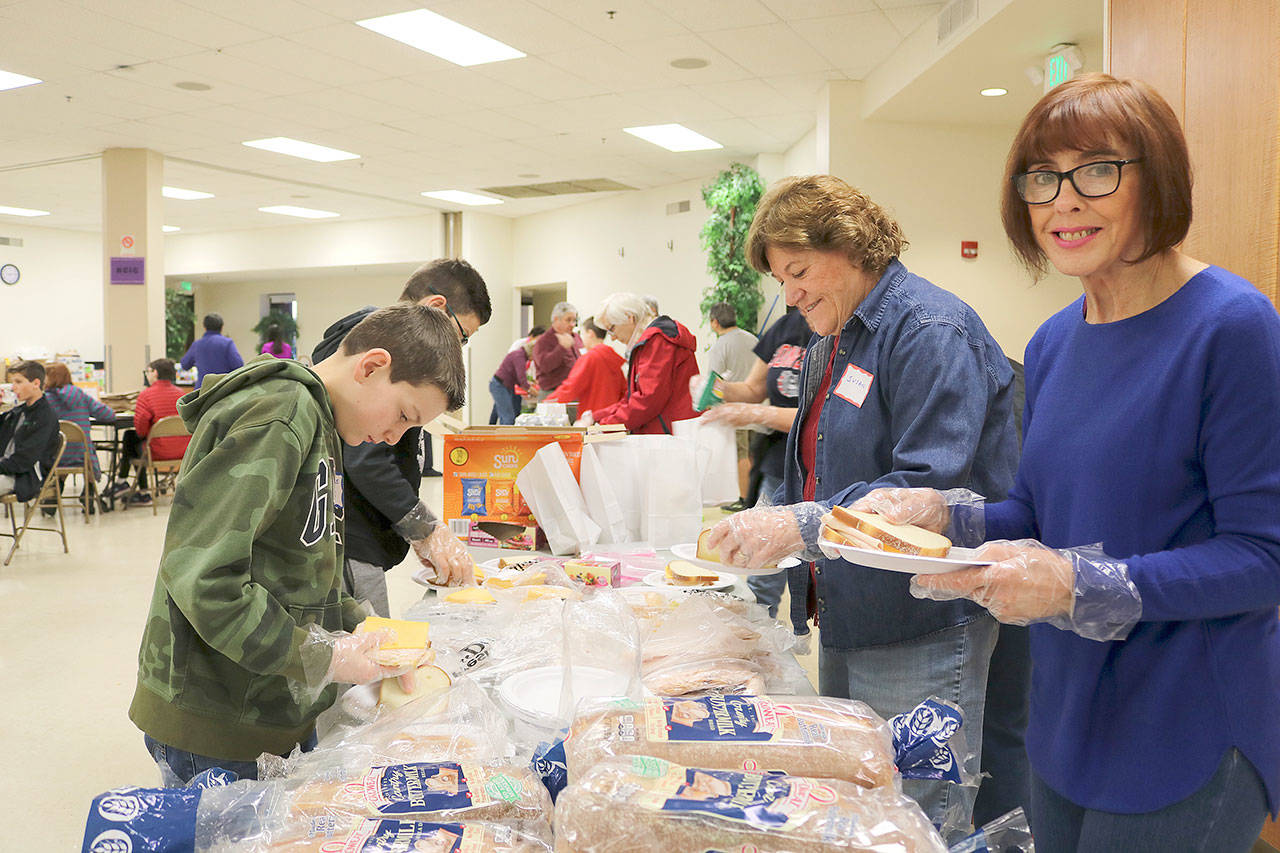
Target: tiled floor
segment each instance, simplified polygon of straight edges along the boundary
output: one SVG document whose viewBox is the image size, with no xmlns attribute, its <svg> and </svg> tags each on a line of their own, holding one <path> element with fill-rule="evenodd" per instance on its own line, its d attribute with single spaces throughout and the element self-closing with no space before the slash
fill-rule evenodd
<svg viewBox="0 0 1280 853">
<path fill-rule="evenodd" d="M 0 835 L 0 851 L 34 849 L 23 840 L 40 839 L 40 850 L 63 851 L 79 849 L 89 802 L 94 795 L 118 785 L 158 785 L 158 774 L 127 714 L 135 683 L 138 643 L 152 593 L 168 515 L 168 498 L 161 500 L 157 517 L 146 507 L 99 516 L 86 526 L 78 510 L 66 510 L 70 553 L 65 555 L 55 534 L 30 534 L 8 567 L 0 568 L 0 693 L 6 705 L 0 736 L 0 813 L 6 828 Z M 423 589 L 413 582 L 408 563 L 388 575 L 392 614 L 397 615 L 420 597 Z M 440 506 L 440 479 L 424 480 L 423 497 L 430 505 Z M 813 655 L 802 660 L 815 683 Z"/>
</svg>

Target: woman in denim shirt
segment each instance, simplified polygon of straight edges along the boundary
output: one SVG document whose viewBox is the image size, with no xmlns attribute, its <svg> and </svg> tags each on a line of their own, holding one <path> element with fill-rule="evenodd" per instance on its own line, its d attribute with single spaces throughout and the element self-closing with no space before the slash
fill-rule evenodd
<svg viewBox="0 0 1280 853">
<path fill-rule="evenodd" d="M 709 540 L 727 563 L 755 568 L 801 551 L 811 562 L 810 611 L 821 625 L 820 693 L 865 701 L 883 716 L 901 713 L 933 694 L 961 707 L 971 757 L 965 769 L 977 772 L 988 665 L 996 637 L 996 622 L 971 602 L 923 602 L 910 597 L 909 576 L 825 559 L 816 548 L 821 516 L 834 504 L 848 505 L 877 486 L 964 487 L 990 497 L 1003 497 L 1012 483 L 1018 449 L 1011 415 L 1012 373 L 1009 363 L 974 311 L 955 296 L 910 273 L 897 258 L 906 244 L 898 224 L 877 203 L 836 177 L 786 178 L 771 188 L 759 205 L 747 243 L 749 262 L 783 284 L 787 305 L 797 305 L 816 334 L 804 359 L 798 413 L 787 440 L 785 477 L 771 507 L 742 512 L 716 525 Z M 972 791 L 943 782 L 907 782 L 903 785 L 937 824 L 958 807 L 965 823 L 972 809 Z"/>
</svg>

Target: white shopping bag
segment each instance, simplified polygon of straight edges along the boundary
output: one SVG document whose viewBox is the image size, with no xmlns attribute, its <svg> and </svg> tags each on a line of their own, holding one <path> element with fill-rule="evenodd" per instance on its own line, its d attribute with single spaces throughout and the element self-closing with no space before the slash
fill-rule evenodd
<svg viewBox="0 0 1280 853">
<path fill-rule="evenodd" d="M 601 529 L 598 543 L 620 543 L 633 541 L 634 537 L 630 536 L 621 503 L 593 445 L 587 444 L 582 448 L 580 485 L 589 516 Z"/>
<path fill-rule="evenodd" d="M 626 537 L 617 541 L 643 542 L 641 527 L 643 485 L 646 478 L 647 457 L 642 436 L 628 436 L 592 446 L 596 456 L 608 478 L 621 512 L 622 521 L 626 529 Z"/>
<path fill-rule="evenodd" d="M 646 464 L 641 496 L 641 539 L 656 548 L 667 548 L 675 544 L 695 542 L 701 530 L 702 503 L 700 478 L 698 472 L 696 445 L 691 440 L 663 435 L 646 435 L 638 438 L 643 442 Z"/>
<path fill-rule="evenodd" d="M 699 418 L 675 421 L 672 426 L 675 436 L 691 440 L 696 445 L 703 506 L 716 506 L 738 500 L 739 494 L 736 431 L 735 427 Z"/>
<path fill-rule="evenodd" d="M 517 475 L 517 485 L 539 526 L 543 529 L 552 553 L 559 555 L 573 554 L 596 543 L 601 529 L 589 516 L 582 492 L 558 442 L 550 442 L 539 450 Z"/>
</svg>

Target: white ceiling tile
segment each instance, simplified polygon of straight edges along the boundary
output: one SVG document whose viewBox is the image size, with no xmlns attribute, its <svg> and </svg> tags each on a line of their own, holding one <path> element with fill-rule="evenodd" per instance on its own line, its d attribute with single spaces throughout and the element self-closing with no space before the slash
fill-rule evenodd
<svg viewBox="0 0 1280 853">
<path fill-rule="evenodd" d="M 628 113 L 624 120 L 626 126 L 646 124 L 681 123 L 687 126 L 711 120 L 717 120 L 731 117 L 729 111 L 688 87 L 667 87 L 667 88 L 628 93 L 621 96 Z"/>
<path fill-rule="evenodd" d="M 202 9 L 215 15 L 239 22 L 262 32 L 277 34 L 283 34 L 332 25 L 343 19 L 318 9 L 313 4 L 297 2 L 292 0 L 205 0 L 182 0 L 183 4 Z M 105 3 L 119 3 L 121 0 L 98 0 Z M 152 2 L 173 2 L 173 0 L 152 0 Z"/>
<path fill-rule="evenodd" d="M 551 134 L 573 130 L 585 130 L 595 126 L 597 120 L 592 117 L 599 113 L 589 111 L 586 105 L 597 99 L 617 99 L 617 95 L 604 95 L 586 99 L 574 99 L 556 102 L 527 104 L 501 108 L 497 112 L 538 127 Z"/>
<path fill-rule="evenodd" d="M 628 43 L 621 46 L 624 51 L 640 60 L 645 69 L 657 75 L 664 75 L 669 83 L 687 85 L 748 78 L 752 75 L 743 67 L 712 47 L 708 42 L 699 36 L 688 33 L 670 36 Z M 674 60 L 684 58 L 698 58 L 708 61 L 708 66 L 696 69 L 680 69 L 672 67 L 670 63 Z"/>
<path fill-rule="evenodd" d="M 328 110 L 363 121 L 377 122 L 394 120 L 400 117 L 385 101 L 376 100 L 346 89 L 327 89 L 322 91 L 302 93 L 290 97 L 299 102 L 320 109 Z"/>
<path fill-rule="evenodd" d="M 575 25 L 572 21 L 525 0 L 443 0 L 431 3 L 432 11 L 471 28 L 529 55 L 537 55 L 597 45 L 601 43 L 600 39 Z"/>
<path fill-rule="evenodd" d="M 262 95 L 288 95 L 317 90 L 321 86 L 314 81 L 224 53 L 209 51 L 203 51 L 196 54 L 171 59 L 165 64 L 195 76 L 187 78 L 207 83 L 216 88 L 218 81 L 256 90 Z"/>
<path fill-rule="evenodd" d="M 470 109 L 490 109 L 542 101 L 529 93 L 488 77 L 471 68 L 453 67 L 425 74 L 411 76 L 404 78 L 414 84 L 422 86 L 425 91 L 446 95 L 464 104 Z"/>
<path fill-rule="evenodd" d="M 817 110 L 819 97 L 828 81 L 848 79 L 841 72 L 833 71 L 778 76 L 770 77 L 768 83 L 790 101 L 795 108 Z"/>
<path fill-rule="evenodd" d="M 772 24 L 779 21 L 779 17 L 769 10 L 766 5 L 758 0 L 647 0 L 656 8 L 695 32 L 702 32 L 724 29 L 728 26 L 743 27 Z"/>
<path fill-rule="evenodd" d="M 935 2 L 924 5 L 885 8 L 884 12 L 896 29 L 904 38 L 909 35 L 922 24 L 933 19 L 944 4 Z"/>
<path fill-rule="evenodd" d="M 537 135 L 543 132 L 540 127 L 494 111 L 484 110 L 451 115 L 448 122 L 455 127 L 462 128 L 482 134 L 494 140 L 515 140 Z"/>
<path fill-rule="evenodd" d="M 635 1 L 620 4 L 617 0 L 532 0 L 538 5 L 558 15 L 584 30 L 607 42 L 617 44 L 627 44 L 634 41 L 685 33 L 685 26 L 646 3 Z"/>
<path fill-rule="evenodd" d="M 794 106 L 796 103 L 760 78 L 704 84 L 695 87 L 696 92 L 734 114 L 745 117 L 773 114 L 784 111 Z"/>
<path fill-rule="evenodd" d="M 220 48 L 246 41 L 262 38 L 263 31 L 236 21 L 221 14 L 214 14 L 174 0 L 128 0 L 127 4 L 116 0 L 80 0 L 83 7 L 94 12 L 143 27 L 149 30 L 208 48 Z"/>
<path fill-rule="evenodd" d="M 780 18 L 789 21 L 802 20 L 807 18 L 824 17 L 875 10 L 877 6 L 875 0 L 761 0 L 769 9 Z"/>
<path fill-rule="evenodd" d="M 935 5 L 937 0 L 876 0 L 877 6 L 884 10 L 907 7 L 916 6 Z"/>
<path fill-rule="evenodd" d="M 350 21 L 421 8 L 425 4 L 420 0 L 378 0 L 372 3 L 368 0 L 301 0 L 307 7 L 346 21 Z M 201 2 L 217 3 L 219 0 L 201 0 Z"/>
<path fill-rule="evenodd" d="M 605 93 L 608 89 L 596 81 L 590 80 L 577 76 L 539 58 L 529 57 L 521 60 L 477 66 L 473 70 L 485 76 L 549 101 L 584 97 Z"/>
<path fill-rule="evenodd" d="M 604 45 L 576 50 L 549 54 L 544 57 L 547 62 L 578 77 L 595 82 L 611 91 L 620 92 L 657 87 L 668 83 L 665 73 L 613 46 Z"/>
<path fill-rule="evenodd" d="M 815 112 L 794 111 L 775 115 L 755 117 L 749 119 L 752 123 L 781 141 L 786 148 L 792 146 L 817 125 Z"/>
<path fill-rule="evenodd" d="M 431 104 L 433 98 L 443 98 L 445 102 L 454 103 L 459 101 L 447 94 L 437 93 L 405 78 L 384 78 L 379 80 L 343 87 L 344 90 L 387 105 L 385 120 L 390 120 L 400 115 L 413 115 L 419 107 L 433 112 Z"/>
<path fill-rule="evenodd" d="M 781 75 L 826 70 L 832 64 L 786 24 L 776 23 L 768 25 L 724 30 L 704 34 L 704 38 L 722 52 L 757 76 Z"/>
<path fill-rule="evenodd" d="M 222 52 L 231 56 L 255 62 L 264 67 L 277 68 L 326 86 L 344 86 L 384 79 L 387 75 L 383 72 L 340 59 L 314 48 L 282 38 L 269 38 L 227 48 Z"/>
<path fill-rule="evenodd" d="M 348 127 L 359 122 L 355 117 L 332 109 L 301 101 L 296 97 L 275 97 L 250 101 L 245 107 L 256 113 L 270 115 L 312 128 L 322 130 Z"/>
<path fill-rule="evenodd" d="M 790 27 L 802 37 L 834 65 L 853 79 L 860 79 L 887 57 L 902 39 L 883 12 L 877 11 L 792 22 Z"/>
<path fill-rule="evenodd" d="M 93 12 L 60 0 L 27 0 L 4 7 L 3 17 L 30 25 L 56 40 L 71 39 L 107 47 L 118 47 L 121 53 L 153 60 L 185 55 L 204 48 L 191 41 L 162 34 L 113 17 Z"/>
</svg>

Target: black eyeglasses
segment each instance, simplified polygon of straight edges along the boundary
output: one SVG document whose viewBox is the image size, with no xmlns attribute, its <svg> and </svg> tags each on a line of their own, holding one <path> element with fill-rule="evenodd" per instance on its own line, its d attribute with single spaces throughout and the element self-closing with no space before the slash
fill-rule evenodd
<svg viewBox="0 0 1280 853">
<path fill-rule="evenodd" d="M 1069 180 L 1078 195 L 1088 198 L 1106 197 L 1118 190 L 1123 166 L 1142 161 L 1142 157 L 1128 159 L 1100 161 L 1083 164 L 1067 171 L 1034 170 L 1018 174 L 1013 179 L 1017 192 L 1027 204 L 1046 204 L 1055 200 L 1060 193 L 1063 180 Z"/>
<path fill-rule="evenodd" d="M 465 330 L 453 310 L 449 305 L 446 297 L 446 301 L 444 307 L 447 313 L 453 320 L 458 330 L 460 337 L 460 343 L 464 345 L 468 342 L 470 336 Z M 433 288 L 429 288 L 429 292 L 435 295 L 445 296 Z"/>
</svg>

